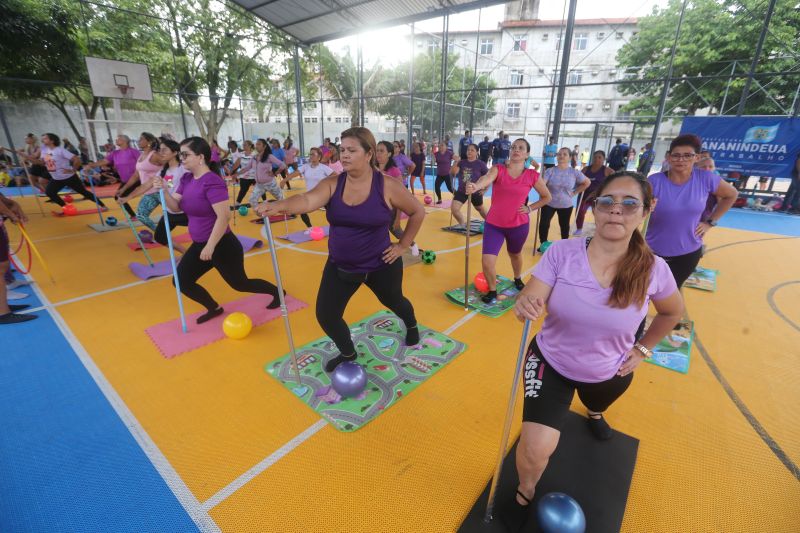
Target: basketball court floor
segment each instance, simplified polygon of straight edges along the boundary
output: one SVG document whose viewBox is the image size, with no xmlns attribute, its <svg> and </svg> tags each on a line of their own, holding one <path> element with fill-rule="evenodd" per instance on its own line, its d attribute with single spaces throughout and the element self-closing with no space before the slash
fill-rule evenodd
<svg viewBox="0 0 800 533">
<path fill-rule="evenodd" d="M 290 350 L 281 318 L 258 325 L 244 340 L 221 339 L 167 359 L 144 330 L 179 317 L 174 290 L 168 277 L 142 280 L 132 274 L 127 264 L 146 260 L 126 245 L 134 240 L 129 229 L 98 233 L 87 227 L 97 216 L 42 217 L 31 195 L 20 200 L 30 217 L 27 229 L 53 274 L 54 283 L 34 258 L 28 302 L 40 319 L 0 330 L 0 532 L 31 531 L 448 532 L 457 530 L 492 474 L 522 329 L 511 311 L 495 319 L 465 310 L 444 298 L 444 292 L 464 284 L 465 238 L 439 229 L 449 224 L 449 211 L 430 207 L 418 240 L 421 248 L 436 251 L 436 262 L 405 267 L 404 290 L 415 307 L 420 323 L 466 345 L 462 353 L 356 431 L 343 431 L 299 400 L 297 394 L 266 372 L 264 367 Z M 695 333 L 687 374 L 642 363 L 630 389 L 606 414 L 612 427 L 640 441 L 621 531 L 793 532 L 800 522 L 800 225 L 798 217 L 734 213 L 708 235 L 703 267 L 719 271 L 715 292 L 686 288 L 683 292 Z M 275 250 L 255 247 L 244 259 L 249 275 L 275 281 L 270 254 L 276 253 L 288 294 L 308 305 L 289 314 L 296 347 L 323 337 L 314 315 L 314 303 L 327 249 L 327 239 L 297 244 L 279 240 Z M 351 301 L 344 319 L 353 324 L 383 309 L 368 289 L 361 289 Z M 241 298 L 213 270 L 201 281 L 223 304 Z M 264 240 L 250 216 L 237 216 L 235 233 Z M 480 269 L 480 238 L 476 236 L 469 254 L 470 279 Z M 532 233 L 524 252 L 526 270 L 535 266 Z M 155 262 L 168 259 L 166 248 L 148 250 Z M 498 273 L 511 275 L 507 256 L 500 254 Z M 7 223 L 13 247 L 20 241 L 18 230 Z M 288 222 L 289 231 L 303 230 L 300 218 Z M 315 225 L 325 225 L 323 211 L 311 215 Z M 286 232 L 281 221 L 272 225 L 275 235 Z M 511 433 L 519 434 L 519 405 Z M 200 309 L 187 299 L 187 314 Z M 573 411 L 586 413 L 576 397 Z M 125 220 L 117 206 L 109 214 Z"/>
</svg>

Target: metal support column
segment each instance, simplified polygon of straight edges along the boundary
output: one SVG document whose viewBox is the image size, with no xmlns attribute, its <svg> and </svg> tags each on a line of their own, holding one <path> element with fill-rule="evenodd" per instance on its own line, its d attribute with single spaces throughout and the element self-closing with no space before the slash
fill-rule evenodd
<svg viewBox="0 0 800 533">
<path fill-rule="evenodd" d="M 654 125 L 651 141 L 653 147 L 655 147 L 660 126 L 663 116 L 665 108 L 671 80 L 673 73 L 673 66 L 676 50 L 680 35 L 682 24 L 687 6 L 688 0 L 684 0 L 681 9 L 674 39 L 667 71 Z"/>
<path fill-rule="evenodd" d="M 737 117 L 741 116 L 744 112 L 747 98 L 748 98 L 751 84 L 753 80 L 753 76 L 758 65 L 763 45 L 774 10 L 776 0 L 770 0 L 766 15 L 759 38 L 754 55 L 742 93 L 737 110 Z"/>
<path fill-rule="evenodd" d="M 358 43 L 358 51 L 357 55 L 358 69 L 358 98 L 359 120 L 359 126 L 363 127 L 365 122 L 365 114 L 363 76 L 363 57 L 361 41 L 359 36 Z"/>
<path fill-rule="evenodd" d="M 563 51 L 559 76 L 559 83 L 551 135 L 558 142 L 560 130 L 567 76 L 569 65 L 571 46 L 572 39 L 576 14 L 577 0 L 570 0 L 568 14 L 566 30 L 562 43 Z"/>
<path fill-rule="evenodd" d="M 295 91 L 296 95 L 296 102 L 298 122 L 298 139 L 300 154 L 305 154 L 304 145 L 303 120 L 302 105 L 302 96 L 300 75 L 299 52 L 299 46 L 295 44 L 294 51 Z"/>
<path fill-rule="evenodd" d="M 441 98 L 439 122 L 439 138 L 440 142 L 445 142 L 445 123 L 447 80 L 448 57 L 449 37 L 449 14 L 443 15 L 443 31 L 441 67 L 441 84 L 440 92 Z"/>
<path fill-rule="evenodd" d="M 242 144 L 247 139 L 245 131 L 244 121 L 243 114 L 243 101 L 240 95 L 239 99 L 240 103 L 240 119 L 242 134 Z"/>
<path fill-rule="evenodd" d="M 325 119 L 324 112 L 324 103 L 323 90 L 321 80 L 319 81 L 320 105 L 320 126 L 321 138 L 320 145 L 324 144 L 325 135 L 324 120 Z"/>
<path fill-rule="evenodd" d="M 411 36 L 410 40 L 411 46 L 411 52 L 409 62 L 409 108 L 407 124 L 407 144 L 408 154 L 413 153 L 412 147 L 413 129 L 414 88 L 414 70 L 415 48 L 415 31 L 414 22 L 411 25 Z M 420 137 L 422 139 L 422 131 Z"/>
<path fill-rule="evenodd" d="M 472 88 L 470 95 L 470 110 L 469 127 L 470 133 L 475 139 L 475 135 L 473 130 L 474 126 L 475 100 L 476 96 L 475 91 L 478 81 L 478 77 L 477 72 L 480 49 L 480 28 L 482 9 L 479 9 L 478 20 L 478 26 L 476 38 L 476 46 L 474 67 Z"/>
</svg>

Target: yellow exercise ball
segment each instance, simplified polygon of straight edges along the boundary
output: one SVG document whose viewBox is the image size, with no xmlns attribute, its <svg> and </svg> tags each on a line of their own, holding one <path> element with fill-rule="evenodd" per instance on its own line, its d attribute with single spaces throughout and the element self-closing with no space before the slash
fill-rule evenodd
<svg viewBox="0 0 800 533">
<path fill-rule="evenodd" d="M 233 339 L 243 339 L 249 334 L 253 326 L 252 321 L 247 314 L 240 312 L 234 312 L 226 317 L 223 323 L 223 330 L 226 336 Z"/>
</svg>

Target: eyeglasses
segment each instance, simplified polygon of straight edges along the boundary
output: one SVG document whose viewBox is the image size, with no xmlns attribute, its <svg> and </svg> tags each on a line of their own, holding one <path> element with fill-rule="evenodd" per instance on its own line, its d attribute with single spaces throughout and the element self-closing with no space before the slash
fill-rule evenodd
<svg viewBox="0 0 800 533">
<path fill-rule="evenodd" d="M 670 153 L 670 158 L 677 160 L 689 160 L 695 157 L 697 153 L 691 152 L 693 153 Z"/>
<path fill-rule="evenodd" d="M 626 198 L 619 202 L 615 202 L 611 196 L 602 196 L 595 199 L 594 204 L 595 209 L 600 212 L 607 213 L 611 212 L 614 206 L 621 205 L 622 214 L 629 215 L 636 213 L 643 204 L 637 200 L 632 198 Z"/>
<path fill-rule="evenodd" d="M 185 159 L 190 156 L 196 154 L 194 154 L 187 152 L 186 152 L 183 151 L 178 154 L 180 159 Z"/>
</svg>

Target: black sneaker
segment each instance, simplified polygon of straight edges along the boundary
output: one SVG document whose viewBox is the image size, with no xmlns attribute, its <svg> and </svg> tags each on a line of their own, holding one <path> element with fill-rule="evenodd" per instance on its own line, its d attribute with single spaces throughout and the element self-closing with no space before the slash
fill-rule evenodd
<svg viewBox="0 0 800 533">
<path fill-rule="evenodd" d="M 605 420 L 602 414 L 597 414 L 593 415 L 589 414 L 587 421 L 590 429 L 596 439 L 603 441 L 612 438 L 613 432 L 609 425 Z"/>
</svg>

